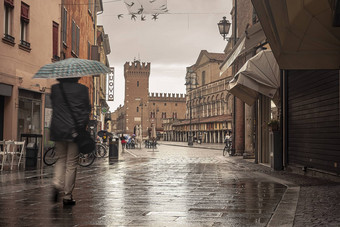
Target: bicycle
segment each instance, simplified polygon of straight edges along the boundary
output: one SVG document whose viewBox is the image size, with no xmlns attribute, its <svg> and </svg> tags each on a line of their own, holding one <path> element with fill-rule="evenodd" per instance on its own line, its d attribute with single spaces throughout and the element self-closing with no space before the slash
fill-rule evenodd
<svg viewBox="0 0 340 227">
<path fill-rule="evenodd" d="M 88 154 L 79 153 L 79 155 L 78 164 L 83 167 L 87 167 L 91 165 L 94 161 L 96 157 L 97 149 L 92 152 Z M 48 166 L 50 166 L 56 163 L 58 159 L 57 155 L 55 151 L 55 146 L 51 146 L 53 147 L 49 147 L 45 152 L 43 158 L 44 163 Z M 105 156 L 106 154 L 106 148 L 105 150 Z"/>
<path fill-rule="evenodd" d="M 225 156 L 228 152 L 229 156 L 233 156 L 233 153 L 231 147 L 232 149 L 232 142 L 230 141 L 231 142 L 227 142 L 226 141 L 225 146 L 223 150 L 223 156 Z"/>
</svg>

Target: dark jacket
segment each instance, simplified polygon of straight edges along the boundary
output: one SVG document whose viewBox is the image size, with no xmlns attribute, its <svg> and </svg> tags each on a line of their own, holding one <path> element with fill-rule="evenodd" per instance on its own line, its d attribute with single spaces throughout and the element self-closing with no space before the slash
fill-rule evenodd
<svg viewBox="0 0 340 227">
<path fill-rule="evenodd" d="M 69 109 L 66 104 L 62 95 L 59 83 L 52 86 L 51 91 L 51 98 L 53 111 L 50 130 L 50 139 L 53 141 L 73 141 L 73 136 L 76 131 L 75 123 Z M 85 128 L 89 121 L 89 116 L 91 109 L 89 99 L 89 95 L 88 88 L 81 84 L 73 82 L 72 83 L 64 82 L 63 85 L 66 97 L 70 105 L 77 122 L 77 126 L 80 128 Z"/>
</svg>

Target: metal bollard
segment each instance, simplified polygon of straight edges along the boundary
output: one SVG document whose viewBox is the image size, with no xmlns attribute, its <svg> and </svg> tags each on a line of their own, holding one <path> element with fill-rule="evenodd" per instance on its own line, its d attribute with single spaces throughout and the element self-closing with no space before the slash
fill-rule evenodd
<svg viewBox="0 0 340 227">
<path fill-rule="evenodd" d="M 109 137 L 109 163 L 110 161 L 114 161 L 118 160 L 119 156 L 118 149 L 118 140 L 119 142 L 118 138 L 115 138 Z"/>
</svg>

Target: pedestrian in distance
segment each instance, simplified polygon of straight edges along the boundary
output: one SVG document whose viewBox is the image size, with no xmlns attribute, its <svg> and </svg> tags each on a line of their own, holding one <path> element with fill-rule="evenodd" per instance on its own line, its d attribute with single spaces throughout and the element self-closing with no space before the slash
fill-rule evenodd
<svg viewBox="0 0 340 227">
<path fill-rule="evenodd" d="M 74 140 L 77 135 L 76 128 L 80 128 L 85 129 L 89 121 L 89 116 L 91 109 L 88 88 L 83 85 L 78 83 L 79 78 L 64 78 L 62 79 L 56 79 L 60 82 L 52 86 L 51 91 L 51 97 L 53 112 L 51 121 L 50 134 L 51 140 L 55 142 L 56 152 L 58 159 L 54 167 L 53 188 L 51 199 L 54 202 L 58 202 L 58 198 L 62 192 L 63 194 L 63 205 L 75 205 L 76 201 L 72 198 L 72 193 L 75 186 L 79 154 L 78 147 Z M 75 118 L 72 117 L 72 113 Z"/>
<path fill-rule="evenodd" d="M 121 140 L 122 150 L 123 152 L 125 147 L 125 146 L 127 142 L 125 136 L 121 135 L 120 140 Z"/>
</svg>

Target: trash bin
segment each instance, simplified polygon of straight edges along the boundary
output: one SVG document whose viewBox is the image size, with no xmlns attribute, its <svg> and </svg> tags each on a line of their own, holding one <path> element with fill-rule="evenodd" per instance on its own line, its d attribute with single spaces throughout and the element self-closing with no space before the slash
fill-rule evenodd
<svg viewBox="0 0 340 227">
<path fill-rule="evenodd" d="M 111 137 L 110 135 L 109 140 L 109 162 L 113 160 L 117 160 L 119 155 L 118 150 L 118 144 L 119 140 L 118 137 Z"/>
<path fill-rule="evenodd" d="M 27 144 L 26 149 L 26 159 L 25 164 L 26 168 L 36 168 L 37 166 L 37 161 L 38 151 L 39 149 L 37 143 L 33 142 L 31 142 Z"/>
</svg>

